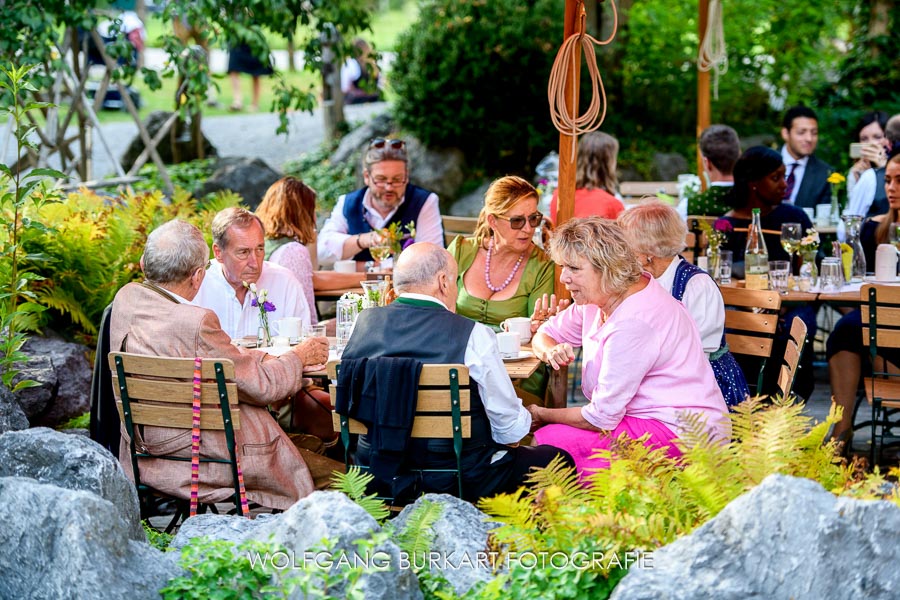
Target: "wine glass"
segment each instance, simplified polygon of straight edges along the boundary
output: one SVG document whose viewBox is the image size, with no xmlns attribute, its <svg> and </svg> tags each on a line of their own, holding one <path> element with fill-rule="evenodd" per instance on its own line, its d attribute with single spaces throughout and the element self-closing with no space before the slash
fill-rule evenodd
<svg viewBox="0 0 900 600">
<path fill-rule="evenodd" d="M 782 225 L 780 242 L 783 248 L 789 255 L 791 268 L 790 268 L 792 274 L 793 270 L 794 255 L 799 251 L 802 238 L 802 229 L 800 223 L 784 223 Z"/>
<path fill-rule="evenodd" d="M 380 264 L 392 255 L 392 250 L 390 246 L 386 244 L 381 244 L 370 247 L 370 252 L 374 260 L 378 261 L 379 265 L 379 269 L 382 265 Z"/>
</svg>

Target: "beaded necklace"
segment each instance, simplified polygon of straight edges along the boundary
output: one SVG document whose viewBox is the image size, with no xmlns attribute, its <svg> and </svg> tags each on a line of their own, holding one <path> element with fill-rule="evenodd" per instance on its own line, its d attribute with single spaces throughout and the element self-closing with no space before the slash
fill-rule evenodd
<svg viewBox="0 0 900 600">
<path fill-rule="evenodd" d="M 512 271 L 503 283 L 498 287 L 493 286 L 490 279 L 490 268 L 494 241 L 492 237 L 489 242 L 486 258 L 484 275 L 486 285 L 492 292 L 496 293 L 501 291 L 507 287 L 511 282 L 519 268 L 525 256 L 525 251 L 520 255 Z"/>
</svg>

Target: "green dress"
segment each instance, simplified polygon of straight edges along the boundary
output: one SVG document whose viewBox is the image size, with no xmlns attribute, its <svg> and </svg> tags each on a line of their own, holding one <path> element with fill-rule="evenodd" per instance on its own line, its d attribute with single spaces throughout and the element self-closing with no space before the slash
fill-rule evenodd
<svg viewBox="0 0 900 600">
<path fill-rule="evenodd" d="M 463 284 L 464 275 L 474 261 L 478 248 L 474 237 L 464 238 L 458 235 L 451 243 L 448 250 L 454 257 L 458 265 L 458 286 L 457 313 L 470 319 L 487 325 L 496 331 L 500 331 L 500 323 L 510 317 L 531 317 L 536 301 L 545 294 L 554 293 L 555 265 L 539 247 L 533 246 L 517 288 L 513 296 L 505 300 L 485 300 L 470 295 Z M 522 389 L 543 398 L 547 383 L 547 373 L 545 368 L 539 368 L 532 376 L 521 384 Z"/>
</svg>

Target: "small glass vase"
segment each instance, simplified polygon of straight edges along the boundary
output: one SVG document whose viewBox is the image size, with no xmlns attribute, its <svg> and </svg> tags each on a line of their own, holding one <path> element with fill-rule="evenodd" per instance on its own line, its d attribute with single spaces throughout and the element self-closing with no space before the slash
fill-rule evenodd
<svg viewBox="0 0 900 600">
<path fill-rule="evenodd" d="M 719 251 L 718 246 L 714 248 L 709 245 L 706 249 L 705 254 L 707 258 L 707 272 L 717 283 L 720 279 L 719 272 Z"/>
<path fill-rule="evenodd" d="M 818 280 L 818 269 L 815 261 L 817 254 L 816 250 L 801 252 L 801 257 L 802 261 L 799 272 L 798 281 L 799 291 L 803 292 L 807 292 L 816 287 Z"/>
<path fill-rule="evenodd" d="M 258 328 L 257 339 L 257 347 L 271 347 L 272 343 L 271 334 L 269 330 L 268 324 L 264 325 L 260 325 Z"/>
<path fill-rule="evenodd" d="M 841 215 L 840 204 L 837 190 L 833 189 L 831 197 L 831 205 L 830 222 L 833 227 L 839 224 L 841 220 Z"/>
</svg>

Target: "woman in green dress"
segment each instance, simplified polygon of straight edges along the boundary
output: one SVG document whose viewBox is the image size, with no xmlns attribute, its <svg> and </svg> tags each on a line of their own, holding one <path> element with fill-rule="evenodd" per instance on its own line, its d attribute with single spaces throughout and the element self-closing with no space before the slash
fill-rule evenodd
<svg viewBox="0 0 900 600">
<path fill-rule="evenodd" d="M 447 249 L 455 258 L 459 267 L 457 313 L 491 327 L 499 332 L 501 322 L 508 318 L 532 316 L 532 333 L 547 318 L 568 305 L 568 300 L 557 302 L 553 294 L 555 271 L 555 265 L 544 252 L 533 243 L 532 238 L 544 215 L 537 211 L 538 193 L 532 185 L 520 177 L 506 176 L 494 181 L 486 192 L 484 205 L 479 216 L 474 236 L 468 238 L 456 237 Z M 541 368 L 521 385 L 521 389 L 542 400 L 546 389 L 547 375 L 545 369 Z"/>
</svg>

